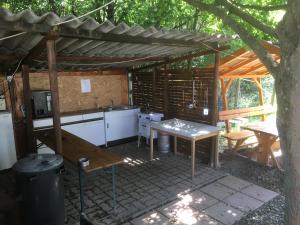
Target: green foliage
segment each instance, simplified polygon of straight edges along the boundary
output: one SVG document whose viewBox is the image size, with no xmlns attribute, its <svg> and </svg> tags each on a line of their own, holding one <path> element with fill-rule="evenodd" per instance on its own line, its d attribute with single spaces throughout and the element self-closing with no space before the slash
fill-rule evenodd
<svg viewBox="0 0 300 225">
<path fill-rule="evenodd" d="M 229 109 L 239 108 L 243 108 L 259 106 L 259 98 L 258 91 L 256 85 L 253 80 L 249 79 L 241 79 L 240 86 L 240 94 L 237 106 L 235 106 L 235 86 L 237 82 L 237 80 L 234 81 L 229 90 L 227 95 L 228 101 L 229 106 L 228 104 Z M 271 97 L 273 92 L 274 80 L 272 76 L 268 76 L 262 79 L 263 92 L 264 96 L 264 101 L 266 105 L 270 105 L 271 103 Z"/>
</svg>

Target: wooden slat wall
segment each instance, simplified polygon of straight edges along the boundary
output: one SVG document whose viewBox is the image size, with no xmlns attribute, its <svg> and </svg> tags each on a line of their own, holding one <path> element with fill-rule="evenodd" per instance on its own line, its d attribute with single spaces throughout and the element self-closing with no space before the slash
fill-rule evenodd
<svg viewBox="0 0 300 225">
<path fill-rule="evenodd" d="M 164 106 L 166 100 L 168 110 L 166 118 L 176 118 L 209 124 L 212 122 L 213 103 L 214 69 L 199 69 L 190 71 L 184 70 L 160 70 L 155 73 L 153 72 L 137 72 L 133 73 L 133 103 L 140 106 L 143 109 L 147 109 L 149 104 L 149 110 L 166 114 Z M 198 141 L 196 145 L 197 155 L 203 162 L 209 162 L 210 155 L 211 139 L 209 139 L 202 141 Z M 184 152 L 190 155 L 190 143 L 184 140 L 178 139 L 178 151 Z M 187 105 L 192 104 L 193 88 L 193 80 L 194 82 L 194 92 L 195 108 L 189 109 Z M 164 80 L 166 75 L 168 80 L 167 88 L 168 88 L 167 92 L 164 91 Z M 203 115 L 203 108 L 206 107 L 209 109 L 209 115 Z M 167 99 L 163 97 L 165 92 L 168 94 Z M 205 90 L 208 93 L 206 102 Z M 152 78 L 156 75 L 156 79 Z M 152 88 L 154 84 L 156 88 Z M 155 94 L 152 90 L 156 90 Z"/>
</svg>

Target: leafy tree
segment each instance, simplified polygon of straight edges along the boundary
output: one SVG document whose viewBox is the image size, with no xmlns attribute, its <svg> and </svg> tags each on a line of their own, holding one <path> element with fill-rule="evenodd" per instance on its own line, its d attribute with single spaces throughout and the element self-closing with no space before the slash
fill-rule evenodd
<svg viewBox="0 0 300 225">
<path fill-rule="evenodd" d="M 286 224 L 295 225 L 300 224 L 300 154 L 299 148 L 300 144 L 299 132 L 300 134 L 300 124 L 299 120 L 300 110 L 300 103 L 299 99 L 300 93 L 300 65 L 299 67 L 300 53 L 299 31 L 300 23 L 300 1 L 295 0 L 281 1 L 261 1 L 240 1 L 218 0 L 214 1 L 188 0 L 184 0 L 200 10 L 208 12 L 221 19 L 225 25 L 229 27 L 238 34 L 241 39 L 255 52 L 260 59 L 272 73 L 275 79 L 275 88 L 277 95 L 278 110 L 277 115 L 277 125 L 285 160 L 285 192 L 287 201 L 286 220 Z M 281 63 L 275 62 L 270 55 L 261 45 L 259 41 L 259 36 L 261 32 L 273 39 L 279 42 L 281 50 Z M 274 8 L 278 9 L 282 9 L 286 11 L 282 20 L 277 23 L 268 20 Z M 268 15 L 263 17 L 255 17 L 258 13 Z"/>
</svg>

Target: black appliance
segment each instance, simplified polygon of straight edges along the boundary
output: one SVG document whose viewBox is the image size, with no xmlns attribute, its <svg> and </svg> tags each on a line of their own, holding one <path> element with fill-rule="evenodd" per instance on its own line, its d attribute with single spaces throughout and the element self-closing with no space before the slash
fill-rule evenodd
<svg viewBox="0 0 300 225">
<path fill-rule="evenodd" d="M 39 118 L 48 117 L 52 116 L 52 101 L 51 92 L 49 91 L 34 91 L 32 92 L 33 110 L 33 117 L 35 118 Z"/>
<path fill-rule="evenodd" d="M 13 169 L 16 173 L 16 177 L 17 193 L 21 202 L 22 225 L 65 225 L 64 195 L 64 187 L 62 173 L 64 170 L 63 159 L 60 155 L 50 154 L 32 154 L 27 157 L 20 160 L 13 166 Z"/>
</svg>

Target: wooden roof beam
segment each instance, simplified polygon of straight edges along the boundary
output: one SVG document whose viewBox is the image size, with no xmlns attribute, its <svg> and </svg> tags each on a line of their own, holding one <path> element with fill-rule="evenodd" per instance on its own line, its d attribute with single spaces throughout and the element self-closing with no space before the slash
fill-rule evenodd
<svg viewBox="0 0 300 225">
<path fill-rule="evenodd" d="M 212 54 L 217 52 L 222 51 L 229 49 L 229 46 L 221 46 L 223 47 L 215 48 L 215 50 L 210 50 L 200 51 L 196 53 L 191 54 L 187 54 L 187 55 L 171 59 L 168 59 L 163 62 L 156 63 L 149 65 L 148 65 L 131 70 L 134 71 L 139 71 L 145 69 L 161 66 L 163 65 L 172 63 L 181 61 L 195 58 L 206 55 Z"/>
<path fill-rule="evenodd" d="M 221 58 L 220 65 L 221 66 L 222 66 L 227 63 L 234 61 L 237 57 L 242 57 L 245 53 L 249 52 L 244 48 L 242 48 L 233 53 L 227 56 L 222 59 Z"/>
<path fill-rule="evenodd" d="M 222 71 L 219 73 L 223 76 L 224 76 L 228 75 L 234 71 L 239 69 L 244 66 L 253 62 L 258 58 L 255 57 L 244 61 L 243 61 L 240 63 L 232 67 L 226 71 Z"/>
<path fill-rule="evenodd" d="M 269 43 L 266 41 L 261 41 L 261 44 L 269 53 L 274 54 L 278 56 L 281 56 L 281 51 L 279 47 L 275 45 L 273 45 Z"/>
<path fill-rule="evenodd" d="M 32 62 L 32 60 L 40 56 L 45 49 L 46 44 L 48 40 L 54 40 L 58 38 L 58 33 L 54 32 L 50 32 L 40 40 L 37 45 L 33 47 L 25 57 L 23 60 L 23 64 L 30 65 Z"/>
<path fill-rule="evenodd" d="M 59 56 L 59 55 L 56 57 L 57 61 L 69 61 L 73 62 L 80 61 L 81 63 L 84 62 L 104 62 L 102 63 L 109 62 L 113 62 L 132 61 L 161 61 L 166 59 L 163 57 L 150 57 L 152 56 L 146 57 L 113 57 L 101 56 L 97 57 L 81 56 Z M 44 60 L 46 59 L 44 57 L 40 57 L 37 59 Z"/>
</svg>

